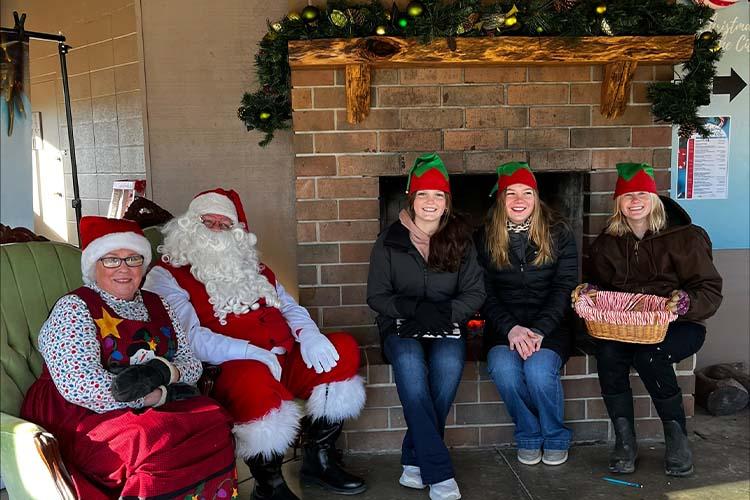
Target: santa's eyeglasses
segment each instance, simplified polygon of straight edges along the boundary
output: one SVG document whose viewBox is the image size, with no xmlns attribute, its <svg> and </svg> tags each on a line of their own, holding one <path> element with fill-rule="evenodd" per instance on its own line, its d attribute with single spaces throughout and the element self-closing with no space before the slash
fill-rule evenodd
<svg viewBox="0 0 750 500">
<path fill-rule="evenodd" d="M 125 258 L 113 257 L 104 257 L 99 259 L 103 266 L 104 267 L 110 269 L 115 268 L 119 268 L 123 262 L 129 267 L 133 268 L 142 266 L 144 262 L 144 257 L 140 255 L 133 255 Z"/>
<path fill-rule="evenodd" d="M 231 229 L 232 225 L 228 223 L 218 221 L 206 218 L 207 217 L 200 217 L 200 220 L 203 225 L 209 229 L 218 229 L 223 231 Z"/>
</svg>

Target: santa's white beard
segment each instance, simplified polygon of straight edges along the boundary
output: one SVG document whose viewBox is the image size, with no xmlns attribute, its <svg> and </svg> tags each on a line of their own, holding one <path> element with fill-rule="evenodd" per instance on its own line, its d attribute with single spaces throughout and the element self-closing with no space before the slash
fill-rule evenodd
<svg viewBox="0 0 750 500">
<path fill-rule="evenodd" d="M 209 301 L 213 306 L 215 316 L 219 318 L 221 324 L 226 324 L 226 318 L 229 313 L 242 314 L 258 307 L 257 302 L 261 299 L 265 299 L 266 305 L 279 308 L 280 304 L 276 290 L 260 272 L 259 256 L 255 244 L 257 240 L 254 234 L 247 232 L 239 225 L 235 225 L 231 230 L 214 232 L 204 226 L 197 215 L 189 213 L 169 221 L 162 230 L 165 236 L 163 245 L 159 246 L 159 252 L 163 254 L 162 260 L 176 267 L 191 265 L 191 274 L 203 284 L 209 296 Z"/>
</svg>

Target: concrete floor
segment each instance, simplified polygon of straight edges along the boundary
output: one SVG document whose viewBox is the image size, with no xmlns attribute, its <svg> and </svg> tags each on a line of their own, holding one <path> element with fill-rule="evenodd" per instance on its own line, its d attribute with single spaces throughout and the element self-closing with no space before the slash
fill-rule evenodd
<svg viewBox="0 0 750 500">
<path fill-rule="evenodd" d="M 747 409 L 738 415 L 714 418 L 697 408 L 698 414 L 689 424 L 696 471 L 690 478 L 670 478 L 663 474 L 663 442 L 642 442 L 640 448 L 637 472 L 620 478 L 642 484 L 642 488 L 613 485 L 601 479 L 610 475 L 607 470 L 608 444 L 573 447 L 569 462 L 561 466 L 524 466 L 517 462 L 514 448 L 452 451 L 457 480 L 464 500 L 519 499 L 560 499 L 627 498 L 681 500 L 695 499 L 746 500 L 750 498 L 750 413 Z M 427 490 L 420 491 L 405 488 L 396 483 L 401 471 L 398 455 L 349 455 L 344 459 L 350 470 L 367 478 L 369 489 L 364 493 L 351 498 L 359 500 L 415 500 L 428 498 Z M 297 479 L 300 463 L 298 459 L 285 464 L 285 475 L 291 488 L 304 500 L 341 500 L 345 497 L 328 493 L 316 486 L 301 485 Z M 242 464 L 237 468 L 242 482 L 240 486 L 241 498 L 249 498 L 253 482 L 248 476 L 247 468 Z"/>
<path fill-rule="evenodd" d="M 553 500 L 605 498 L 688 500 L 726 500 L 750 498 L 750 411 L 746 409 L 737 415 L 725 417 L 713 417 L 696 407 L 697 416 L 688 424 L 696 471 L 692 477 L 680 479 L 667 477 L 663 472 L 663 442 L 641 442 L 637 472 L 620 478 L 642 484 L 642 488 L 613 485 L 602 480 L 608 473 L 606 466 L 609 444 L 573 447 L 569 462 L 557 467 L 522 465 L 516 461 L 514 449 L 454 450 L 452 454 L 457 478 L 464 500 L 518 499 Z M 398 455 L 347 455 L 345 460 L 350 471 L 366 477 L 370 488 L 364 493 L 350 498 L 360 500 L 415 500 L 428 498 L 427 490 L 414 490 L 401 487 L 397 481 L 401 471 Z M 291 488 L 304 500 L 342 500 L 347 497 L 330 494 L 315 486 L 301 485 L 297 479 L 300 460 L 290 460 L 284 467 L 285 475 Z M 239 461 L 240 498 L 249 499 L 253 484 L 246 466 Z M 0 500 L 7 500 L 7 492 L 0 492 Z"/>
</svg>

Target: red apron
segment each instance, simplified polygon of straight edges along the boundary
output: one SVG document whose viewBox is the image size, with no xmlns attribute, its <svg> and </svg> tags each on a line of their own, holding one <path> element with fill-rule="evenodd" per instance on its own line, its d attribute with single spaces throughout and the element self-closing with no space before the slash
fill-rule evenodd
<svg viewBox="0 0 750 500">
<path fill-rule="evenodd" d="M 27 392 L 21 410 L 21 417 L 43 426 L 59 440 L 64 461 L 74 480 L 78 496 L 83 499 L 126 498 L 169 498 L 195 495 L 199 498 L 231 498 L 236 496 L 237 488 L 231 417 L 213 400 L 203 396 L 166 404 L 158 408 L 113 410 L 100 414 L 69 402 L 61 396 L 44 365 L 42 374 Z M 114 319 L 109 324 L 116 323 L 115 334 L 97 327 L 97 339 L 100 344 L 102 365 L 107 369 L 130 365 L 130 357 L 150 357 L 149 351 L 171 360 L 177 349 L 177 340 L 168 314 L 157 295 L 143 291 L 142 296 L 150 318 L 148 322 L 119 318 L 98 293 L 84 286 L 71 292 L 83 299 L 93 320 Z"/>
</svg>

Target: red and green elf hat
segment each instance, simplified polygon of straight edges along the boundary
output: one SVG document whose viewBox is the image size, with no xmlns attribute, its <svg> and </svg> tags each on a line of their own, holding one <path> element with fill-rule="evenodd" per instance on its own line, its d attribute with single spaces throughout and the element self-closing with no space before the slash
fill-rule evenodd
<svg viewBox="0 0 750 500">
<path fill-rule="evenodd" d="M 445 192 L 450 193 L 449 175 L 444 164 L 437 153 L 432 153 L 419 156 L 416 160 L 409 173 L 406 192 L 410 194 L 420 190 L 439 190 Z"/>
<path fill-rule="evenodd" d="M 634 192 L 649 192 L 657 194 L 657 190 L 652 167 L 645 163 L 618 163 L 616 167 L 618 174 L 615 190 L 613 197 L 614 199 L 623 194 Z"/>
<path fill-rule="evenodd" d="M 527 162 L 508 162 L 497 167 L 497 171 L 498 179 L 496 184 L 491 191 L 490 196 L 496 193 L 501 193 L 509 186 L 518 183 L 526 185 L 537 190 L 537 185 L 536 180 Z"/>
</svg>

